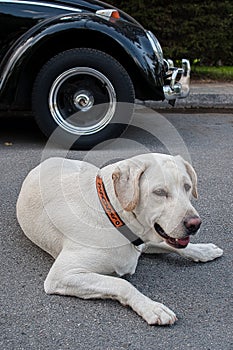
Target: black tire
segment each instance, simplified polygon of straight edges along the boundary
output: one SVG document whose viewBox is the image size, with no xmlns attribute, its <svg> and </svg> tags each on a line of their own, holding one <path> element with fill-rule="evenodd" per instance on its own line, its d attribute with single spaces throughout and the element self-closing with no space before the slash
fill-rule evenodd
<svg viewBox="0 0 233 350">
<path fill-rule="evenodd" d="M 79 48 L 62 52 L 51 59 L 43 66 L 36 79 L 33 90 L 32 99 L 32 107 L 36 122 L 43 133 L 48 137 L 56 130 L 57 143 L 73 144 L 72 148 L 81 149 L 89 149 L 101 142 L 113 138 L 119 137 L 126 128 L 132 114 L 135 95 L 133 84 L 126 70 L 111 56 L 98 50 L 86 48 Z M 119 124 L 119 117 L 122 122 L 122 112 L 124 116 L 124 124 Z M 124 104 L 116 102 L 126 102 Z"/>
</svg>

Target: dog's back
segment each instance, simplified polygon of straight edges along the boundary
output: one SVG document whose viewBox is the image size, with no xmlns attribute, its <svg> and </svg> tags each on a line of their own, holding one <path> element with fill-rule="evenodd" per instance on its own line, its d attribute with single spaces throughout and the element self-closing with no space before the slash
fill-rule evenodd
<svg viewBox="0 0 233 350">
<path fill-rule="evenodd" d="M 85 167 L 89 168 L 92 165 L 75 160 L 69 160 L 61 158 L 51 158 L 46 160 L 32 170 L 30 172 L 24 180 L 17 202 L 17 218 L 20 225 L 25 234 L 31 241 L 56 258 L 62 249 L 63 239 L 63 234 L 57 227 L 54 217 L 54 209 L 55 207 L 59 216 L 62 211 L 65 215 L 63 208 L 59 208 L 64 204 L 63 182 L 67 179 L 71 184 L 75 177 L 76 183 L 80 171 L 85 172 Z"/>
</svg>

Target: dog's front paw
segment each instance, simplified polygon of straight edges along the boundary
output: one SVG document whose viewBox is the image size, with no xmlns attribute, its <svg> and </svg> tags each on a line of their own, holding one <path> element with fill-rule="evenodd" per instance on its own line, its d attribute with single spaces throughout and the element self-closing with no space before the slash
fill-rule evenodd
<svg viewBox="0 0 233 350">
<path fill-rule="evenodd" d="M 223 254 L 223 250 L 211 243 L 207 243 L 209 244 L 189 244 L 186 248 L 181 251 L 180 250 L 181 255 L 196 262 L 207 262 L 215 259 L 222 256 Z"/>
<path fill-rule="evenodd" d="M 161 303 L 156 302 L 146 297 L 146 300 L 144 300 L 143 304 L 136 304 L 138 305 L 134 307 L 134 310 L 150 325 L 170 325 L 174 324 L 177 319 L 177 318 L 174 312 L 167 307 Z"/>
</svg>

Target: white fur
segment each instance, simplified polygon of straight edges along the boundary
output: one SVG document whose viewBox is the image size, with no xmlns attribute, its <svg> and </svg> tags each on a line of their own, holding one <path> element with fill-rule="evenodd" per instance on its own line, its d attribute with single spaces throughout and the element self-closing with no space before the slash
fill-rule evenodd
<svg viewBox="0 0 233 350">
<path fill-rule="evenodd" d="M 54 257 L 55 261 L 44 283 L 46 293 L 52 293 L 75 296 L 82 298 L 107 298 L 116 299 L 124 305 L 128 305 L 150 324 L 173 324 L 176 319 L 175 314 L 164 305 L 151 300 L 142 294 L 126 280 L 114 276 L 134 273 L 140 256 L 143 251 L 147 253 L 175 252 L 188 259 L 205 262 L 216 258 L 222 255 L 222 250 L 212 244 L 190 244 L 184 249 L 176 249 L 167 245 L 154 229 L 154 222 L 159 223 L 172 238 L 182 238 L 184 234 L 183 219 L 188 215 L 198 215 L 190 201 L 192 192 L 197 197 L 196 180 L 196 175 L 192 167 L 180 157 L 175 157 L 159 154 L 145 154 L 107 166 L 100 170 L 89 163 L 59 158 L 51 158 L 43 162 L 29 173 L 24 182 L 17 203 L 17 214 L 18 220 L 24 232 L 29 239 Z M 110 222 L 102 208 L 96 191 L 95 180 L 97 173 L 101 176 L 112 204 L 122 219 L 137 236 L 141 237 L 145 244 L 135 248 Z M 170 193 L 168 198 L 156 195 L 157 188 L 164 188 Z M 191 188 L 187 193 L 184 189 L 184 183 L 190 184 Z"/>
</svg>

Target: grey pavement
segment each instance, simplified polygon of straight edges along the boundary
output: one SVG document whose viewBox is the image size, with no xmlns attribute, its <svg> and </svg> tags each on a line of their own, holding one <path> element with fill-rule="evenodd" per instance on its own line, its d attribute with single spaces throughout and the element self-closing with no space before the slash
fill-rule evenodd
<svg viewBox="0 0 233 350">
<path fill-rule="evenodd" d="M 233 224 L 232 207 L 233 189 L 232 184 L 233 164 L 232 160 L 233 148 L 233 113 L 184 113 L 166 113 L 165 118 L 168 123 L 167 145 L 169 144 L 172 127 L 177 131 L 181 139 L 173 138 L 171 153 L 176 152 L 182 139 L 186 146 L 198 175 L 199 200 L 194 203 L 203 220 L 201 232 L 192 238 L 192 242 L 212 242 L 224 249 L 224 257 L 209 263 L 194 263 L 175 255 L 144 256 L 140 259 L 136 273 L 132 276 L 125 277 L 142 292 L 151 298 L 162 302 L 175 311 L 179 319 L 177 323 L 170 327 L 150 327 L 130 309 L 110 300 L 83 300 L 76 298 L 51 295 L 46 295 L 43 289 L 43 282 L 53 262 L 52 258 L 29 241 L 20 229 L 15 216 L 15 205 L 22 182 L 29 171 L 40 162 L 45 142 L 31 118 L 1 120 L 0 137 L 0 199 L 0 350 L 9 350 L 154 350 L 233 350 L 232 317 L 233 310 L 232 299 L 233 281 L 232 276 Z M 130 128 L 124 138 L 136 141 L 152 152 L 167 152 L 166 144 L 137 128 Z M 94 160 L 104 163 L 108 157 L 116 158 L 124 153 L 136 152 L 135 142 L 131 148 L 122 146 L 122 150 L 109 149 L 93 151 Z M 160 136 L 163 132 L 158 113 L 151 116 L 150 131 L 156 130 Z M 83 159 L 85 152 L 73 151 L 68 156 L 77 159 Z M 141 120 L 142 128 L 146 121 Z"/>
<path fill-rule="evenodd" d="M 225 109 L 229 109 L 233 108 L 233 82 L 229 83 L 197 83 L 191 81 L 190 89 L 190 93 L 188 97 L 184 99 L 177 99 L 175 107 L 170 106 L 167 101 L 160 102 L 152 101 L 146 101 L 145 105 L 151 108 L 160 109 L 195 109 L 199 108 L 210 109 L 214 109 L 218 108 Z"/>
</svg>

